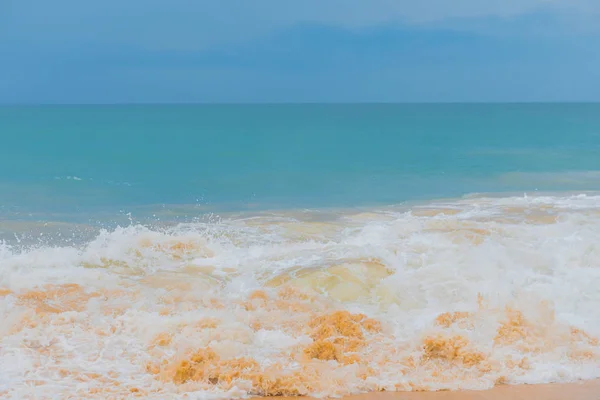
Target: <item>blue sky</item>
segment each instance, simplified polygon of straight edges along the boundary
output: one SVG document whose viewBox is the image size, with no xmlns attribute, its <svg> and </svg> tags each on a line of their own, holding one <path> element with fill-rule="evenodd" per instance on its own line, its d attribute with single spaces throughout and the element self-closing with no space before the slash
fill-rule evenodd
<svg viewBox="0 0 600 400">
<path fill-rule="evenodd" d="M 287 102 L 434 102 L 457 101 L 600 101 L 600 1 L 596 0 L 290 0 L 107 0 L 91 2 L 76 0 L 0 0 L 0 103 Z"/>
</svg>

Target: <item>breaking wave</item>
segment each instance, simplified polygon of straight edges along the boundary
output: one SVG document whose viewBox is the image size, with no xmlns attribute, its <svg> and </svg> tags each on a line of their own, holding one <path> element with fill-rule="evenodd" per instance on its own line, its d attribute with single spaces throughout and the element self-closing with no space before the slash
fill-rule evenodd
<svg viewBox="0 0 600 400">
<path fill-rule="evenodd" d="M 600 197 L 595 195 L 485 198 L 475 197 L 403 208 L 395 207 L 356 211 L 300 211 L 257 214 L 204 223 L 196 222 L 158 229 L 137 225 L 102 232 L 84 245 L 0 245 L 0 397 L 17 398 L 98 398 L 130 396 L 148 398 L 230 398 L 250 395 L 338 395 L 370 391 L 424 391 L 489 388 L 499 384 L 563 382 L 600 377 Z"/>
</svg>

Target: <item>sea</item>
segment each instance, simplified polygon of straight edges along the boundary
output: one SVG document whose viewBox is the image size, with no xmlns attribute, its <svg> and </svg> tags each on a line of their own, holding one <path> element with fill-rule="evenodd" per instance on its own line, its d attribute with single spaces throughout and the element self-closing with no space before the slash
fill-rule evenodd
<svg viewBox="0 0 600 400">
<path fill-rule="evenodd" d="M 375 391 L 483 390 L 499 385 L 572 382 L 600 377 L 600 104 L 340 104 L 0 106 L 0 399 L 227 399 L 254 396 L 336 396 Z"/>
</svg>

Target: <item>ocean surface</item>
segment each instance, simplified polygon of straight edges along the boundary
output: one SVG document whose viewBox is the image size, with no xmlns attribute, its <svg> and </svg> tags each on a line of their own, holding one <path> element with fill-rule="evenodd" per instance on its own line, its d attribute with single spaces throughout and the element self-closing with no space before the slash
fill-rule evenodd
<svg viewBox="0 0 600 400">
<path fill-rule="evenodd" d="M 79 399 L 86 398 L 213 399 L 276 395 L 328 396 L 371 391 L 486 389 L 500 384 L 563 382 L 600 378 L 600 104 L 461 104 L 417 105 L 337 105 L 1 106 L 0 116 L 0 399 Z"/>
</svg>

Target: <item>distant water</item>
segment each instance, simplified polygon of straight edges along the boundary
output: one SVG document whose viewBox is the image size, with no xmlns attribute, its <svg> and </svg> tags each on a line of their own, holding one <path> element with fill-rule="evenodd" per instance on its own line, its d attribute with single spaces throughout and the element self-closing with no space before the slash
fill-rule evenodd
<svg viewBox="0 0 600 400">
<path fill-rule="evenodd" d="M 0 108 L 0 399 L 93 398 L 205 399 L 242 397 L 246 395 L 335 395 L 371 391 L 486 389 L 498 384 L 563 382 L 600 377 L 600 105 L 592 104 L 453 105 L 64 106 Z"/>
<path fill-rule="evenodd" d="M 544 104 L 458 105 L 252 105 L 178 106 L 76 106 L 0 107 L 0 132 L 2 139 L 2 155 L 0 159 L 0 200 L 5 212 L 65 213 L 99 211 L 133 211 L 144 206 L 186 204 L 217 211 L 228 210 L 318 207 L 396 204 L 409 200 L 454 197 L 476 192 L 595 190 L 600 188 L 599 152 L 600 148 L 600 104 Z"/>
</svg>

